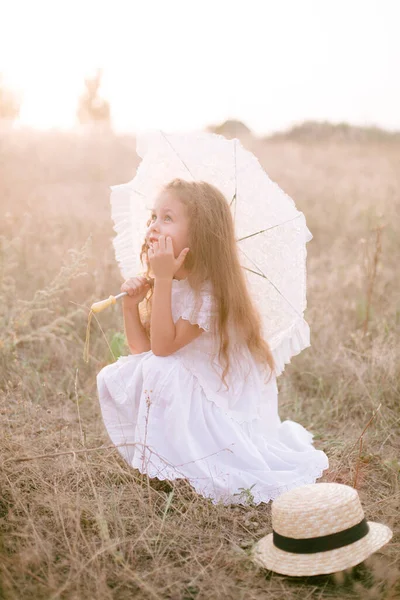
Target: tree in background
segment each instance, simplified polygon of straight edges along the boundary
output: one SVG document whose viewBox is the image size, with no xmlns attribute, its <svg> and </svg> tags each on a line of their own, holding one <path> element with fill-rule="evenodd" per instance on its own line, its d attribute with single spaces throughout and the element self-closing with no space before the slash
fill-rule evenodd
<svg viewBox="0 0 400 600">
<path fill-rule="evenodd" d="M 2 76 L 0 73 L 0 120 L 5 121 L 13 122 L 18 118 L 20 111 L 20 102 L 15 93 L 10 89 L 8 87 L 4 81 Z"/>
<path fill-rule="evenodd" d="M 102 76 L 102 69 L 98 69 L 94 76 L 85 78 L 85 83 L 86 89 L 79 99 L 77 111 L 77 117 L 80 124 L 85 125 L 89 124 L 111 126 L 110 104 L 107 101 L 100 97 L 99 92 Z"/>
<path fill-rule="evenodd" d="M 240 139 L 252 137 L 252 133 L 250 129 L 242 122 L 234 119 L 229 119 L 219 125 L 211 125 L 205 129 L 206 131 L 217 134 L 222 135 L 228 139 L 236 138 Z"/>
</svg>

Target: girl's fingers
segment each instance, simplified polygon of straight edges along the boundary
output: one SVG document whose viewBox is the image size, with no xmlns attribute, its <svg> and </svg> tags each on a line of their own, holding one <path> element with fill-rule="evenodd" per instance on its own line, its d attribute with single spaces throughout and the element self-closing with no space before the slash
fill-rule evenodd
<svg viewBox="0 0 400 600">
<path fill-rule="evenodd" d="M 165 251 L 165 237 L 164 235 L 160 235 L 158 241 L 159 247 L 161 251 Z"/>
<path fill-rule="evenodd" d="M 167 237 L 166 240 L 166 250 L 172 253 L 173 251 L 173 246 L 172 239 L 171 237 Z"/>
<path fill-rule="evenodd" d="M 142 290 L 150 285 L 145 276 L 136 276 L 138 277 L 131 278 L 125 281 L 121 286 L 121 292 L 125 292 L 131 297 L 136 295 L 142 292 Z"/>
</svg>

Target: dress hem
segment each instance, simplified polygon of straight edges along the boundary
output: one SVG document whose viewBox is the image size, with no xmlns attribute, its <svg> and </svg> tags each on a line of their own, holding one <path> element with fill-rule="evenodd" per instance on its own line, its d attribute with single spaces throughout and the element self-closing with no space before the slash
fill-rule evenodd
<svg viewBox="0 0 400 600">
<path fill-rule="evenodd" d="M 258 490 L 253 492 L 250 487 L 248 499 L 241 499 L 242 496 L 246 496 L 246 492 L 221 494 L 219 498 L 212 494 L 210 484 L 203 486 L 198 483 L 200 479 L 186 476 L 175 477 L 169 470 L 164 477 L 159 471 L 147 468 L 143 470 L 136 466 L 134 467 L 142 474 L 147 475 L 150 479 L 155 478 L 162 481 L 172 481 L 184 479 L 195 489 L 196 493 L 206 499 L 211 501 L 214 505 L 221 504 L 226 506 L 231 505 L 256 506 L 262 503 L 268 503 L 278 497 L 283 493 L 297 487 L 315 482 L 319 478 L 323 475 L 323 472 L 329 468 L 329 462 L 327 456 L 321 465 L 317 465 L 292 482 L 274 487 L 264 485 Z M 248 500 L 250 496 L 253 500 Z"/>
</svg>

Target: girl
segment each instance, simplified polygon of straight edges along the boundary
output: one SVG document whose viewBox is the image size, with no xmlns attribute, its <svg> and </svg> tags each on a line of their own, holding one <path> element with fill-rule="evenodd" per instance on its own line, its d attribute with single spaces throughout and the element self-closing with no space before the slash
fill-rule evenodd
<svg viewBox="0 0 400 600">
<path fill-rule="evenodd" d="M 97 375 L 98 393 L 104 422 L 112 441 L 129 464 L 150 477 L 161 479 L 186 478 L 197 492 L 215 503 L 246 504 L 246 490 L 251 489 L 254 503 L 267 502 L 287 490 L 316 480 L 328 466 L 328 459 L 324 452 L 313 447 L 311 434 L 299 424 L 289 420 L 281 422 L 278 415 L 277 400 L 278 393 L 272 352 L 260 334 L 261 322 L 246 285 L 246 279 L 239 261 L 232 216 L 227 200 L 217 188 L 205 182 L 192 182 L 176 179 L 165 186 L 155 201 L 141 254 L 147 262 L 146 277 L 134 277 L 122 283 L 121 290 L 129 294 L 123 298 L 124 327 L 131 354 L 103 368 Z"/>
</svg>

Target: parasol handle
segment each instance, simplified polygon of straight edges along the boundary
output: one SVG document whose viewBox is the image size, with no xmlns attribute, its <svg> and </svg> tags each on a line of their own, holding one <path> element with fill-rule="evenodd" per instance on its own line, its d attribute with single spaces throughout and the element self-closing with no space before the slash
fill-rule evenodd
<svg viewBox="0 0 400 600">
<path fill-rule="evenodd" d="M 91 307 L 91 311 L 95 313 L 101 312 L 102 311 L 109 306 L 116 303 L 116 300 L 128 294 L 126 293 L 128 292 L 123 292 L 115 296 L 111 295 L 107 299 L 93 303 Z"/>
</svg>

